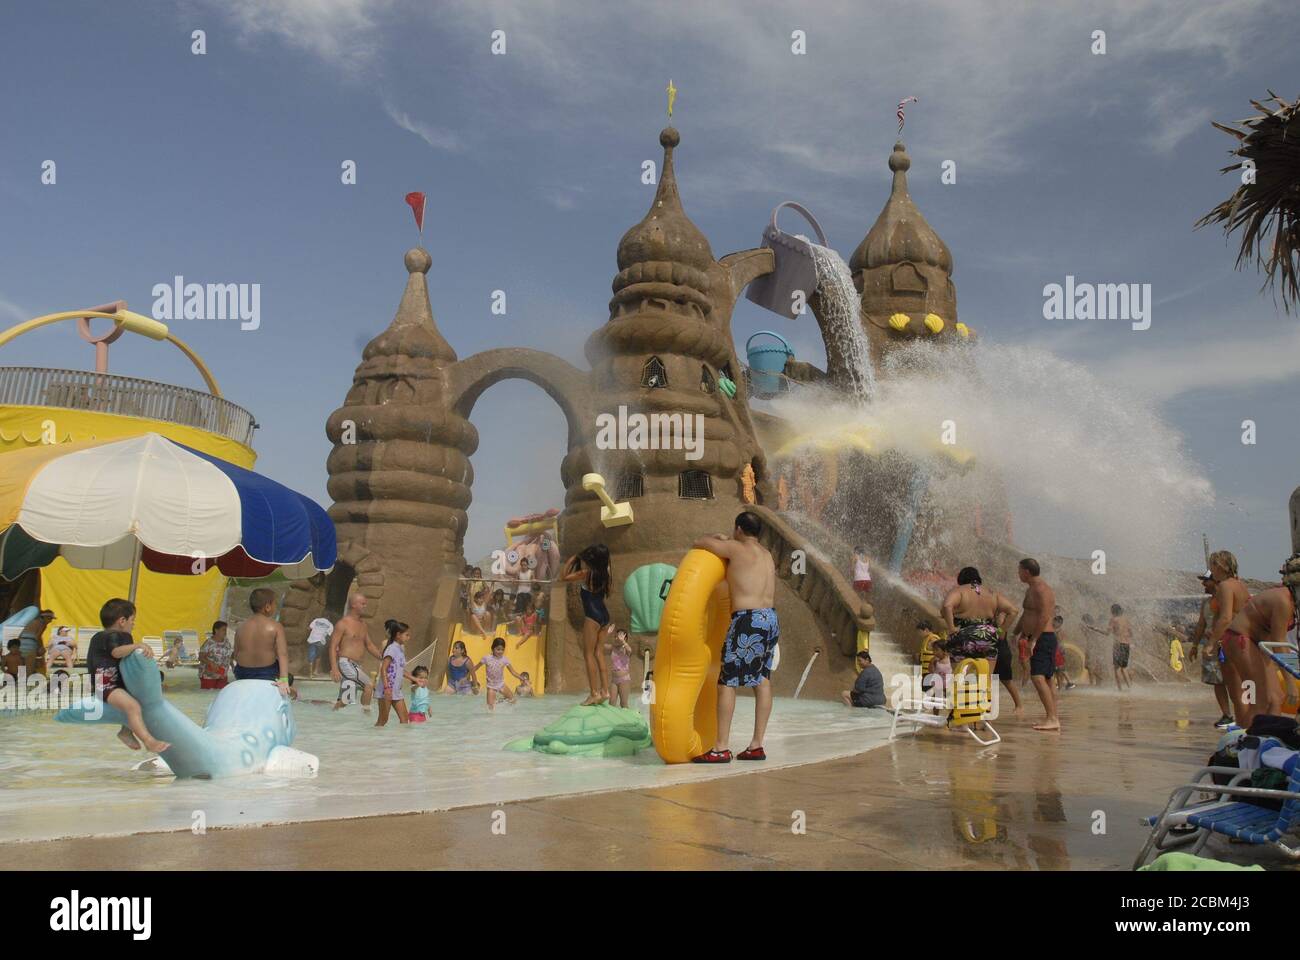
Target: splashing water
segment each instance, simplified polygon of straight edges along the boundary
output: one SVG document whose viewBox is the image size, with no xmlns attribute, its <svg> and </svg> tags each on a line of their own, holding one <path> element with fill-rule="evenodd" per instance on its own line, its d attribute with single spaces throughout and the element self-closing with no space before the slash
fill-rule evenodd
<svg viewBox="0 0 1300 960">
<path fill-rule="evenodd" d="M 831 346 L 844 358 L 845 372 L 852 395 L 860 402 L 870 400 L 876 393 L 875 371 L 872 361 L 870 343 L 862 321 L 860 297 L 856 289 L 848 266 L 836 251 L 809 241 L 816 271 L 817 287 L 821 300 L 825 331 Z"/>
<path fill-rule="evenodd" d="M 800 436 L 794 447 L 828 450 L 858 449 L 875 454 L 895 451 L 914 464 L 940 464 L 928 497 L 962 513 L 997 502 L 1004 492 L 1017 522 L 1018 541 L 1065 556 L 1088 557 L 1103 549 L 1108 561 L 1152 567 L 1185 568 L 1201 552 L 1196 531 L 1214 500 L 1212 486 L 1186 454 L 1180 437 L 1146 401 L 1100 380 L 1084 368 L 1037 348 L 979 344 L 959 353 L 920 343 L 890 352 L 870 404 L 843 403 L 830 410 L 825 392 L 804 389 L 777 401 L 774 412 L 792 422 Z M 872 491 L 882 510 L 901 511 L 905 490 Z"/>
</svg>

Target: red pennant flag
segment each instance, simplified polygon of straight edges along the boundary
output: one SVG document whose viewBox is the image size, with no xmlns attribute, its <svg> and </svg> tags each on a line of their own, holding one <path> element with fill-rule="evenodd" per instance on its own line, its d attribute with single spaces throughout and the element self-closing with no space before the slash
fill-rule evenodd
<svg viewBox="0 0 1300 960">
<path fill-rule="evenodd" d="M 424 192 L 411 192 L 406 195 L 405 201 L 412 209 L 414 214 L 418 229 L 422 235 L 426 198 Z"/>
</svg>

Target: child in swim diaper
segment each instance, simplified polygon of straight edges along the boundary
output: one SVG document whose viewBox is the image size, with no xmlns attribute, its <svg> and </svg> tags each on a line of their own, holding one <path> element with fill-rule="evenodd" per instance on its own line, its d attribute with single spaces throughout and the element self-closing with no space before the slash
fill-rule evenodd
<svg viewBox="0 0 1300 960">
<path fill-rule="evenodd" d="M 610 656 L 611 670 L 609 693 L 611 702 L 617 697 L 620 707 L 627 708 L 629 699 L 631 681 L 630 672 L 630 658 L 633 650 L 628 642 L 627 630 L 619 629 L 611 640 L 607 640 L 604 645 Z"/>
<path fill-rule="evenodd" d="M 428 668 L 419 665 L 411 673 L 413 683 L 409 703 L 409 722 L 414 723 L 422 723 L 426 722 L 429 707 Z"/>
</svg>

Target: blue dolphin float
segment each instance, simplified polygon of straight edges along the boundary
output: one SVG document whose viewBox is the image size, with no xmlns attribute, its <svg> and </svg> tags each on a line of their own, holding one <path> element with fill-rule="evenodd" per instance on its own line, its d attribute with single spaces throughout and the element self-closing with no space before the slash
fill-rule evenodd
<svg viewBox="0 0 1300 960">
<path fill-rule="evenodd" d="M 155 661 L 138 650 L 119 661 L 119 671 L 127 689 L 141 704 L 144 722 L 153 736 L 171 744 L 157 759 L 141 762 L 136 768 L 187 778 L 210 779 L 261 773 L 273 776 L 303 778 L 316 777 L 319 767 L 318 757 L 292 748 L 295 731 L 291 705 L 272 681 L 238 679 L 221 690 L 211 705 L 201 728 L 163 697 L 159 670 Z M 59 722 L 125 724 L 125 715 L 92 696 L 58 712 L 54 719 Z"/>
</svg>

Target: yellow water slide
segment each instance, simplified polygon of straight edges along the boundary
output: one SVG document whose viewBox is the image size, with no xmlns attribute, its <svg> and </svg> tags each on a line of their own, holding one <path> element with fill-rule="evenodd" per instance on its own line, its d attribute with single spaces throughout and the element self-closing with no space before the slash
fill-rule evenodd
<svg viewBox="0 0 1300 960">
<path fill-rule="evenodd" d="M 498 637 L 503 638 L 506 643 L 505 655 L 517 674 L 527 673 L 536 696 L 542 696 L 545 688 L 545 649 L 547 628 L 539 624 L 539 635 L 533 636 L 517 648 L 521 635 L 507 632 L 507 624 L 498 624 L 492 636 L 480 635 L 466 630 L 462 624 L 457 623 L 453 627 L 451 638 L 452 647 L 457 642 L 464 642 L 472 664 L 477 664 L 481 658 L 490 654 L 493 640 Z M 513 690 L 518 682 L 507 672 L 505 678 L 507 688 Z M 478 674 L 478 680 L 481 686 L 485 677 L 481 669 Z"/>
<path fill-rule="evenodd" d="M 724 561 L 706 550 L 690 549 L 675 573 L 662 614 L 655 661 L 653 697 L 650 706 L 652 739 L 657 753 L 667 763 L 684 763 L 712 748 L 716 733 L 717 680 L 720 668 L 722 646 L 730 620 L 731 608 Z"/>
</svg>

